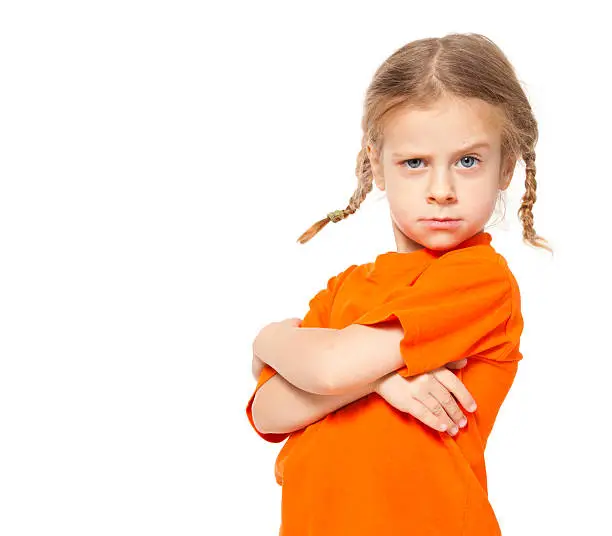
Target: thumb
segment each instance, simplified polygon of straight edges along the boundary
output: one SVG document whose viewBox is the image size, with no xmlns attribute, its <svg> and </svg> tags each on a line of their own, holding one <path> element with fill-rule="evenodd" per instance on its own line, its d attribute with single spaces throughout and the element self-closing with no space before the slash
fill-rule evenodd
<svg viewBox="0 0 612 536">
<path fill-rule="evenodd" d="M 446 364 L 447 368 L 455 369 L 459 369 L 462 368 L 467 365 L 467 357 L 463 359 L 459 360 L 448 363 Z"/>
</svg>

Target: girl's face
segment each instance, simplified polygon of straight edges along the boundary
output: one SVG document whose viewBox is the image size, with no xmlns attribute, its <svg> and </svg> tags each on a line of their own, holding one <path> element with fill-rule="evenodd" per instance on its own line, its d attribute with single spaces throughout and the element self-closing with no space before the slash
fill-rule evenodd
<svg viewBox="0 0 612 536">
<path fill-rule="evenodd" d="M 394 113 L 385 124 L 382 155 L 376 154 L 372 147 L 367 148 L 371 161 L 374 180 L 379 189 L 387 192 L 398 251 L 407 252 L 426 247 L 433 250 L 449 250 L 484 229 L 494 210 L 499 190 L 505 190 L 509 185 L 516 161 L 508 161 L 504 167 L 501 161 L 501 120 L 491 105 L 479 99 L 464 99 L 445 97 L 425 110 L 406 108 Z M 458 224 L 448 228 L 436 228 L 426 223 L 424 218 L 459 218 Z M 485 145 L 473 147 L 476 143 Z"/>
</svg>

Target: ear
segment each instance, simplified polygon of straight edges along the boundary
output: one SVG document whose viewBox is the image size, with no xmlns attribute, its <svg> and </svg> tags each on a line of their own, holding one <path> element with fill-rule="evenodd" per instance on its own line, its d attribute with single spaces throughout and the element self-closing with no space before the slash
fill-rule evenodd
<svg viewBox="0 0 612 536">
<path fill-rule="evenodd" d="M 500 183 L 499 188 L 502 190 L 506 190 L 509 186 L 511 182 L 517 162 L 516 158 L 508 158 L 506 161 L 500 174 Z"/>
<path fill-rule="evenodd" d="M 382 171 L 382 166 L 380 162 L 380 156 L 376 150 L 372 146 L 368 144 L 366 148 L 369 159 L 374 182 L 380 191 L 385 191 L 385 184 L 384 177 Z"/>
</svg>

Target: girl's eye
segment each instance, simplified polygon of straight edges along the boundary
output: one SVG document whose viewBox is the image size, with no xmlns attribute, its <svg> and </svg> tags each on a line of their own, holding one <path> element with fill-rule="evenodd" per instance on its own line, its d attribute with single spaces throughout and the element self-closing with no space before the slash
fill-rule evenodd
<svg viewBox="0 0 612 536">
<path fill-rule="evenodd" d="M 476 160 L 481 163 L 481 160 L 473 155 L 468 155 L 470 156 L 465 156 L 460 159 L 459 161 L 463 161 L 466 159 L 471 159 Z M 422 161 L 422 159 L 418 158 L 414 158 L 412 159 L 408 159 L 401 162 L 399 163 L 403 166 L 404 163 L 409 162 Z M 409 165 L 409 166 L 407 166 L 411 169 L 418 169 Z M 470 169 L 475 166 L 469 166 L 465 169 Z"/>
</svg>

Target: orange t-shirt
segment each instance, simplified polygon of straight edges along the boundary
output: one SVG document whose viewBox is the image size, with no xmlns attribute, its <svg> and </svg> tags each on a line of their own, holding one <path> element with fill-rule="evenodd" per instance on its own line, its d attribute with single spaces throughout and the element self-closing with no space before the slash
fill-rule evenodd
<svg viewBox="0 0 612 536">
<path fill-rule="evenodd" d="M 469 423 L 454 436 L 432 429 L 408 413 L 397 410 L 374 392 L 291 434 L 262 434 L 254 427 L 251 408 L 256 392 L 276 371 L 266 364 L 245 410 L 252 427 L 264 440 L 277 443 L 289 437 L 275 461 L 275 479 L 282 488 L 280 536 L 363 536 L 436 535 L 494 536 L 502 533 L 488 498 L 484 450 L 498 412 L 513 382 L 522 353 L 518 350 L 523 326 L 519 287 L 504 258 L 491 247 L 491 235 L 483 230 L 447 252 L 423 249 L 407 253 L 391 251 L 377 256 L 375 262 L 351 266 L 328 281 L 327 287 L 316 294 L 300 326 L 342 329 L 351 324 L 371 325 L 398 319 L 406 333 L 399 346 L 406 366 L 397 370 L 404 377 L 423 373 L 468 356 L 468 363 L 463 369 L 453 370 L 477 402 L 478 408 L 473 414 L 459 404 Z"/>
</svg>

